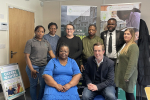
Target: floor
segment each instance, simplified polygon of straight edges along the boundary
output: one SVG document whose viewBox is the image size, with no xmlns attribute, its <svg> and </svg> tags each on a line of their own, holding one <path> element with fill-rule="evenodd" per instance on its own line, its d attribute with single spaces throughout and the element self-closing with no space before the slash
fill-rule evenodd
<svg viewBox="0 0 150 100">
<path fill-rule="evenodd" d="M 26 94 L 25 92 L 26 100 L 31 100 L 30 96 L 30 92 L 29 88 L 27 89 L 26 90 Z M 0 87 L 0 100 L 5 100 L 3 94 L 1 86 Z M 25 100 L 24 95 L 21 96 L 13 100 Z M 136 97 L 136 100 L 140 100 L 139 97 Z M 142 98 L 142 100 L 147 100 L 147 98 Z M 39 85 L 38 88 L 37 90 L 39 90 Z"/>
</svg>

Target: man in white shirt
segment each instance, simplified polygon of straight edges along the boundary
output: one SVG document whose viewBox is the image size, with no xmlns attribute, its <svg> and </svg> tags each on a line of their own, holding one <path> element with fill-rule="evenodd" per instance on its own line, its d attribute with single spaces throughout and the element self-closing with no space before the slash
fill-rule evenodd
<svg viewBox="0 0 150 100">
<path fill-rule="evenodd" d="M 107 29 L 109 29 L 101 33 L 101 37 L 103 40 L 104 46 L 106 47 L 105 49 L 106 51 L 104 55 L 105 55 L 109 58 L 115 62 L 116 62 L 117 57 L 117 53 L 121 48 L 125 42 L 123 37 L 124 33 L 122 31 L 116 30 L 117 23 L 116 19 L 112 18 L 110 18 L 107 22 Z"/>
<path fill-rule="evenodd" d="M 121 48 L 124 44 L 125 43 L 124 38 L 124 32 L 119 30 L 116 30 L 117 22 L 115 18 L 110 18 L 107 22 L 107 29 L 109 29 L 105 31 L 100 34 L 100 36 L 103 40 L 104 46 L 106 47 L 105 49 L 106 51 L 104 55 L 108 57 L 109 58 L 114 61 L 114 65 L 115 67 L 117 57 L 117 53 Z M 116 95 L 118 98 L 118 89 L 116 86 L 116 93 L 117 91 Z"/>
</svg>

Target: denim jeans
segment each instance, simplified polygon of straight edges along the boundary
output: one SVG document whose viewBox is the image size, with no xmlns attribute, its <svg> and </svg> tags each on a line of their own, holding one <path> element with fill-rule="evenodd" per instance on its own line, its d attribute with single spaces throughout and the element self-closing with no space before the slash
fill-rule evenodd
<svg viewBox="0 0 150 100">
<path fill-rule="evenodd" d="M 116 100 L 115 91 L 116 93 L 115 88 L 114 86 L 109 86 L 107 87 L 101 91 L 100 92 L 98 91 L 94 91 L 94 92 L 90 90 L 86 87 L 85 87 L 83 91 L 82 100 L 92 100 L 96 97 L 94 96 L 101 95 L 106 99 L 104 100 Z"/>
<path fill-rule="evenodd" d="M 44 94 L 45 82 L 43 78 L 42 77 L 43 72 L 45 68 L 45 66 L 40 67 L 38 66 L 32 65 L 35 71 L 36 69 L 36 71 L 40 73 L 37 73 L 37 78 L 34 79 L 31 75 L 31 72 L 28 66 L 26 66 L 26 71 L 29 78 L 30 84 L 30 95 L 32 100 L 38 100 L 42 100 L 43 94 Z M 40 88 L 38 96 L 38 99 L 37 98 L 37 90 L 38 78 L 40 83 Z"/>
</svg>

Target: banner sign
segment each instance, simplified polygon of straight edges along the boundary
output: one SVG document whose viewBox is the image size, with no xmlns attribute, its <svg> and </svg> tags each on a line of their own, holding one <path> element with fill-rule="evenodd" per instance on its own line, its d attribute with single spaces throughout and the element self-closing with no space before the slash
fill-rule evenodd
<svg viewBox="0 0 150 100">
<path fill-rule="evenodd" d="M 4 97 L 5 95 L 5 100 L 11 100 L 18 97 L 19 96 L 24 94 L 25 93 L 25 89 L 23 84 L 20 72 L 18 65 L 19 64 L 10 64 L 8 65 L 0 66 L 0 72 L 1 80 L 1 84 L 3 89 Z"/>
<path fill-rule="evenodd" d="M 90 24 L 95 24 L 96 26 L 97 12 L 97 7 L 93 6 L 80 6 L 76 5 L 70 6 L 70 5 L 68 6 L 65 5 L 61 6 L 61 36 L 65 36 L 66 35 L 66 31 L 65 28 L 67 24 L 71 24 L 74 25 L 75 29 L 74 35 L 79 36 L 81 39 L 87 36 L 88 34 L 88 28 Z"/>
<path fill-rule="evenodd" d="M 90 6 L 67 6 L 67 15 L 81 16 L 90 16 Z"/>
<path fill-rule="evenodd" d="M 140 21 L 141 11 L 141 3 L 128 3 L 124 4 L 113 4 L 103 5 L 101 6 L 100 19 L 100 33 L 106 30 L 107 30 L 107 23 L 108 19 L 113 18 L 115 18 L 117 21 L 117 25 L 116 30 L 123 30 L 129 27 L 135 28 L 139 30 Z"/>
</svg>

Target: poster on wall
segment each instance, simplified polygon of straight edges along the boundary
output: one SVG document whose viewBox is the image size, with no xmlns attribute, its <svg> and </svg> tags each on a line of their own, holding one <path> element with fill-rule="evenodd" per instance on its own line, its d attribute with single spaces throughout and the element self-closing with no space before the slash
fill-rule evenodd
<svg viewBox="0 0 150 100">
<path fill-rule="evenodd" d="M 23 84 L 20 72 L 18 65 L 19 64 L 10 64 L 8 65 L 0 66 L 0 72 L 1 80 L 1 84 L 3 89 L 3 93 L 5 97 L 5 100 L 11 100 L 20 96 L 21 94 L 22 96 L 25 92 L 24 84 Z"/>
<path fill-rule="evenodd" d="M 136 28 L 138 31 L 139 29 L 140 22 L 141 10 L 141 3 L 139 2 L 137 3 L 133 3 L 117 4 L 113 4 L 103 5 L 99 8 L 101 8 L 100 13 L 100 33 L 106 30 L 107 30 L 107 23 L 108 19 L 113 18 L 115 18 L 117 21 L 117 25 L 116 30 L 124 30 L 129 27 Z"/>
<path fill-rule="evenodd" d="M 66 31 L 65 28 L 67 24 L 70 24 L 74 25 L 75 29 L 74 35 L 78 36 L 82 39 L 86 36 L 88 35 L 88 28 L 90 24 L 95 24 L 96 26 L 97 12 L 97 7 L 93 6 L 86 6 L 70 5 L 62 5 L 61 8 L 61 36 L 65 36 L 66 35 Z"/>
</svg>

